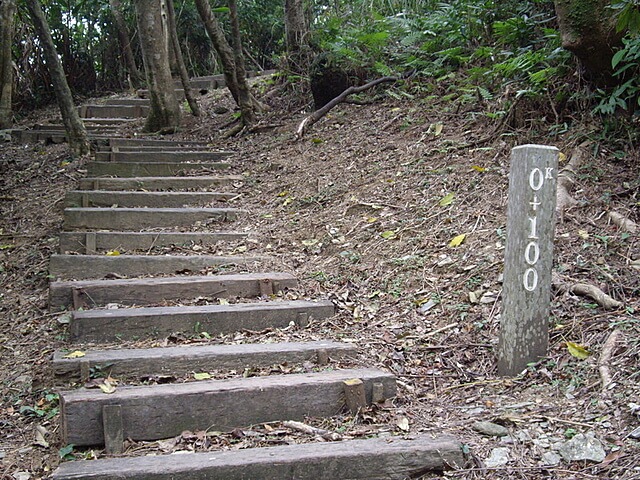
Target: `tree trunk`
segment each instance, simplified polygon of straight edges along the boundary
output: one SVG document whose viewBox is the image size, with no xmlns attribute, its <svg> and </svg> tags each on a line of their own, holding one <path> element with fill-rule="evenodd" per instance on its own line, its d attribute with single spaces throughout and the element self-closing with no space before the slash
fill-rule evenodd
<svg viewBox="0 0 640 480">
<path fill-rule="evenodd" d="M 54 44 L 48 24 L 38 0 L 27 0 L 26 4 L 33 21 L 34 27 L 41 42 L 45 58 L 64 125 L 70 148 L 73 155 L 83 155 L 89 153 L 89 143 L 86 130 L 74 105 L 72 94 L 67 82 L 64 71 Z"/>
<path fill-rule="evenodd" d="M 241 118 L 244 126 L 250 126 L 256 123 L 256 103 L 253 98 L 249 88 L 242 49 L 241 35 L 240 30 L 238 17 L 236 0 L 229 0 L 230 17 L 233 47 L 233 52 L 236 69 L 236 74 L 238 94 L 238 102 L 241 112 Z"/>
<path fill-rule="evenodd" d="M 238 83 L 236 75 L 236 69 L 233 51 L 227 41 L 221 26 L 212 11 L 208 0 L 195 0 L 196 7 L 203 22 L 208 35 L 215 49 L 219 56 L 226 83 L 235 101 L 239 104 L 238 89 Z"/>
<path fill-rule="evenodd" d="M 192 114 L 198 118 L 200 115 L 200 109 L 197 100 L 194 98 L 190 83 L 189 77 L 182 53 L 177 33 L 177 29 L 174 6 L 173 0 L 166 0 L 167 4 L 167 16 L 168 24 L 171 40 L 172 49 L 175 56 L 178 69 L 185 94 L 186 99 L 190 108 Z"/>
<path fill-rule="evenodd" d="M 143 77 L 136 65 L 125 20 L 122 11 L 122 6 L 120 0 L 108 0 L 121 47 L 127 69 L 129 73 L 130 81 L 134 88 L 140 88 L 143 84 Z"/>
<path fill-rule="evenodd" d="M 1 0 L 0 3 L 0 130 L 12 127 L 12 101 L 13 73 L 11 47 L 13 42 L 14 24 L 16 9 L 16 5 L 15 0 Z"/>
<path fill-rule="evenodd" d="M 555 0 L 555 4 L 562 40 L 563 47 L 575 54 L 584 68 L 586 77 L 597 84 L 609 84 L 613 79 L 611 61 L 615 50 L 621 43 L 622 33 L 616 33 L 614 11 L 609 8 L 611 2 L 607 0 Z"/>
<path fill-rule="evenodd" d="M 303 0 L 285 0 L 285 24 L 288 68 L 293 73 L 300 75 L 308 75 L 311 58 L 308 42 L 309 30 L 303 4 Z"/>
<path fill-rule="evenodd" d="M 145 71 L 151 106 L 145 125 L 144 130 L 148 132 L 153 132 L 165 129 L 177 128 L 180 124 L 181 117 L 179 104 L 176 98 L 174 82 L 171 76 L 169 61 L 169 33 L 165 20 L 167 12 L 163 12 L 164 0 L 135 0 L 135 8 L 142 49 Z"/>
</svg>

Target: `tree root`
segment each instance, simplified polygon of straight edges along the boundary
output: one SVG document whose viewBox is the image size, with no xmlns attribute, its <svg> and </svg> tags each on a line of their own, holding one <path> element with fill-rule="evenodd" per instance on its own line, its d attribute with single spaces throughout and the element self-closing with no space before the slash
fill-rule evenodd
<svg viewBox="0 0 640 480">
<path fill-rule="evenodd" d="M 623 231 L 630 233 L 636 233 L 638 230 L 638 225 L 633 221 L 627 218 L 623 215 L 614 211 L 608 212 L 608 215 L 610 220 Z"/>
<path fill-rule="evenodd" d="M 564 221 L 564 212 L 578 203 L 571 195 L 571 191 L 575 182 L 575 175 L 584 158 L 588 153 L 587 148 L 591 143 L 587 141 L 582 143 L 575 148 L 571 154 L 571 158 L 567 165 L 559 172 L 557 183 L 557 191 L 556 212 L 559 222 Z"/>
<path fill-rule="evenodd" d="M 623 307 L 623 303 L 609 296 L 596 286 L 583 283 L 569 283 L 556 274 L 554 274 L 552 282 L 554 287 L 560 292 L 565 293 L 571 293 L 582 296 L 588 297 L 594 300 L 597 304 L 606 309 L 615 309 Z"/>
<path fill-rule="evenodd" d="M 610 372 L 609 366 L 617 345 L 618 339 L 621 335 L 621 330 L 615 329 L 608 337 L 604 344 L 598 361 L 598 368 L 602 383 L 602 391 L 604 392 L 613 381 Z"/>
<path fill-rule="evenodd" d="M 399 77 L 391 76 L 387 76 L 372 81 L 364 85 L 357 87 L 349 87 L 336 97 L 324 106 L 305 118 L 299 125 L 295 134 L 295 139 L 300 140 L 308 129 L 310 127 L 324 116 L 333 108 L 337 105 L 345 101 L 348 96 L 352 94 L 361 92 L 383 83 L 394 82 L 394 83 L 400 79 Z"/>
</svg>

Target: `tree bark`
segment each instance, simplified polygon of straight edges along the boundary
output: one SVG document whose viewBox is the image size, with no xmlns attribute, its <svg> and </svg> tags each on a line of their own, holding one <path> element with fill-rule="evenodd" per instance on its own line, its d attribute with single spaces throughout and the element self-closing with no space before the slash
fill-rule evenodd
<svg viewBox="0 0 640 480">
<path fill-rule="evenodd" d="M 235 62 L 232 48 L 227 41 L 221 26 L 212 11 L 208 0 L 195 0 L 196 7 L 203 22 L 208 35 L 215 49 L 219 56 L 223 72 L 227 86 L 236 102 L 239 103 Z"/>
<path fill-rule="evenodd" d="M 89 153 L 90 147 L 85 127 L 79 116 L 74 104 L 71 91 L 68 85 L 63 68 L 54 44 L 51 34 L 50 29 L 38 0 L 27 0 L 26 5 L 28 9 L 38 36 L 41 42 L 52 83 L 61 114 L 70 148 L 73 155 L 83 155 Z"/>
<path fill-rule="evenodd" d="M 241 112 L 241 118 L 244 126 L 250 126 L 256 123 L 256 103 L 253 98 L 249 88 L 242 49 L 241 35 L 240 30 L 238 17 L 236 0 L 229 0 L 230 18 L 232 36 L 234 60 L 236 69 L 236 75 L 238 94 L 238 102 Z"/>
<path fill-rule="evenodd" d="M 193 94 L 190 83 L 189 77 L 182 53 L 177 33 L 177 28 L 175 14 L 174 4 L 173 0 L 166 0 L 167 8 L 167 18 L 171 41 L 172 50 L 174 53 L 179 73 L 185 94 L 186 99 L 190 108 L 191 112 L 194 116 L 199 117 L 201 113 L 198 103 Z"/>
<path fill-rule="evenodd" d="M 140 88 L 143 84 L 143 77 L 140 71 L 137 67 L 131 46 L 130 39 L 126 24 L 122 12 L 122 6 L 120 0 L 109 0 L 109 3 L 117 32 L 119 41 L 121 45 L 126 66 L 128 70 L 131 84 L 135 88 Z"/>
<path fill-rule="evenodd" d="M 0 3 L 0 130 L 12 127 L 12 105 L 13 73 L 11 47 L 13 42 L 14 24 L 16 9 L 16 5 L 15 0 L 1 0 Z"/>
<path fill-rule="evenodd" d="M 301 75 L 308 74 L 311 61 L 310 48 L 307 41 L 309 33 L 309 29 L 303 5 L 303 0 L 285 0 L 285 21 L 286 43 L 288 55 L 287 60 L 289 70 L 293 73 Z"/>
<path fill-rule="evenodd" d="M 610 7 L 611 0 L 555 0 L 555 4 L 562 40 L 563 47 L 571 52 L 577 57 L 584 68 L 586 77 L 597 84 L 609 84 L 613 81 L 611 60 L 617 47 L 621 45 L 622 34 L 616 31 L 616 20 Z"/>
<path fill-rule="evenodd" d="M 176 129 L 180 124 L 181 116 L 179 104 L 176 98 L 174 82 L 171 76 L 169 61 L 169 34 L 166 22 L 166 13 L 164 0 L 135 0 L 135 8 L 142 49 L 145 71 L 150 100 L 150 111 L 145 124 L 144 131 L 153 132 L 165 129 Z"/>
</svg>

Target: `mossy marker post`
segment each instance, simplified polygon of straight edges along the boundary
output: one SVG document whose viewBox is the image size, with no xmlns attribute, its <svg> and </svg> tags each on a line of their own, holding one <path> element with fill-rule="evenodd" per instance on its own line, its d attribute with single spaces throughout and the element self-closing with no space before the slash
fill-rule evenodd
<svg viewBox="0 0 640 480">
<path fill-rule="evenodd" d="M 512 149 L 509 179 L 505 256 L 500 331 L 498 350 L 498 374 L 512 377 L 523 371 L 527 365 L 538 360 L 547 354 L 548 344 L 548 328 L 555 219 L 557 176 L 559 150 L 554 147 L 538 145 L 523 145 Z"/>
</svg>

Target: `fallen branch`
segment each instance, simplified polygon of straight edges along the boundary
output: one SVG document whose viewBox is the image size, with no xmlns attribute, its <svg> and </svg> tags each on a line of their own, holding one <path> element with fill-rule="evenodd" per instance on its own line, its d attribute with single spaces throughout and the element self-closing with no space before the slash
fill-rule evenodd
<svg viewBox="0 0 640 480">
<path fill-rule="evenodd" d="M 638 225 L 633 221 L 627 218 L 623 215 L 614 211 L 610 211 L 608 215 L 611 221 L 622 230 L 629 233 L 636 233 L 638 230 Z"/>
<path fill-rule="evenodd" d="M 569 283 L 565 281 L 558 275 L 554 273 L 552 282 L 554 287 L 559 291 L 563 293 L 572 293 L 577 295 L 589 297 L 594 300 L 597 304 L 606 309 L 615 309 L 623 307 L 623 303 L 612 298 L 597 287 L 593 285 L 581 283 Z"/>
<path fill-rule="evenodd" d="M 333 108 L 344 101 L 349 95 L 361 92 L 383 83 L 394 82 L 398 81 L 400 77 L 391 76 L 387 76 L 372 81 L 364 85 L 357 87 L 350 87 L 345 90 L 339 95 L 322 107 L 314 112 L 303 120 L 299 125 L 296 131 L 295 138 L 296 140 L 300 140 L 308 128 L 323 117 Z"/>
<path fill-rule="evenodd" d="M 609 368 L 611 361 L 611 359 L 615 351 L 617 342 L 621 334 L 620 330 L 616 329 L 608 337 L 603 346 L 598 362 L 598 367 L 602 383 L 602 391 L 604 392 L 613 381 L 611 375 Z"/>
<path fill-rule="evenodd" d="M 575 206 L 578 202 L 572 197 L 570 193 L 574 186 L 576 173 L 580 166 L 584 157 L 588 154 L 587 147 L 591 144 L 587 141 L 577 146 L 573 151 L 570 159 L 567 165 L 559 172 L 557 183 L 557 193 L 556 210 L 557 218 L 561 223 L 564 219 L 564 212 L 569 208 Z"/>
<path fill-rule="evenodd" d="M 326 440 L 333 441 L 338 441 L 342 440 L 342 436 L 340 434 L 323 429 L 311 426 L 301 422 L 293 421 L 285 421 L 281 423 L 283 427 L 287 428 L 311 435 L 316 435 L 321 437 Z"/>
</svg>

